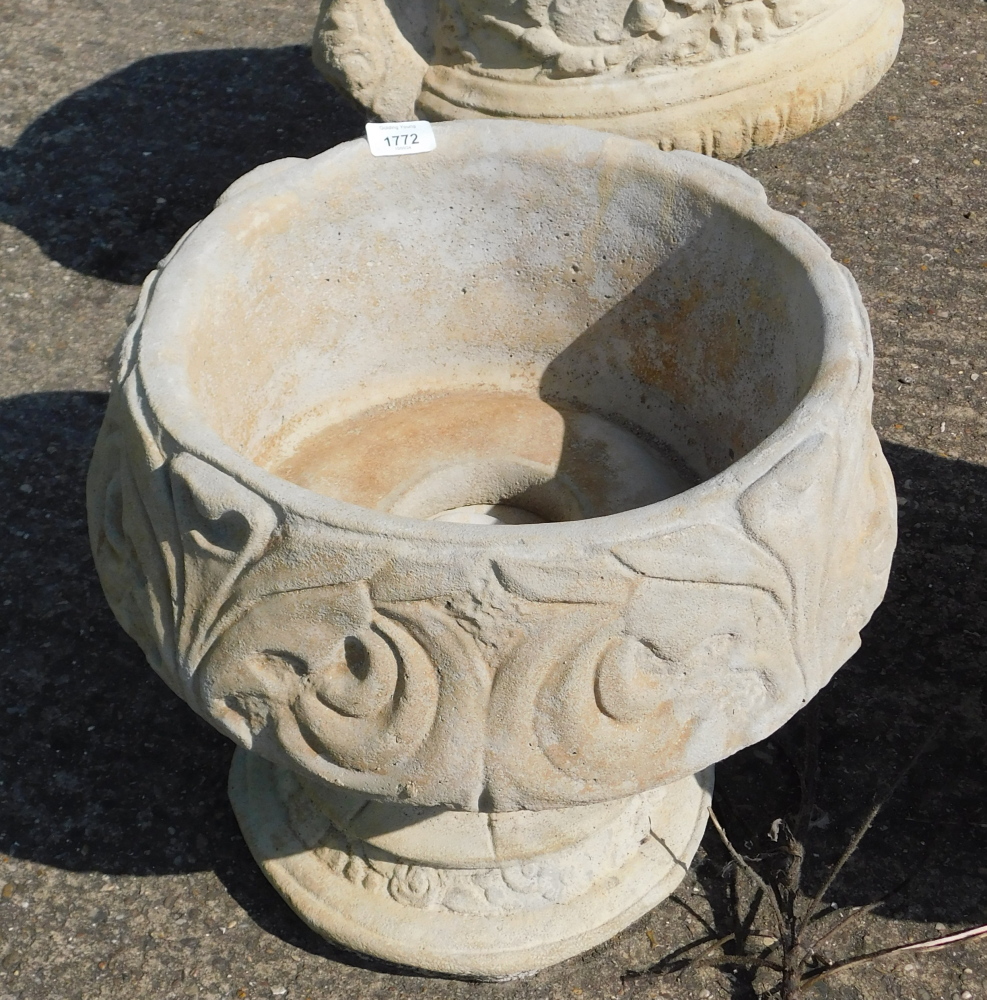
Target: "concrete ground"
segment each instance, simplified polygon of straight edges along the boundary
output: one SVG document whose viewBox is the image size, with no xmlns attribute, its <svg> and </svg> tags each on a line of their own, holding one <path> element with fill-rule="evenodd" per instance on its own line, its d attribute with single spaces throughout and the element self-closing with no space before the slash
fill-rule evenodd
<svg viewBox="0 0 987 1000">
<path fill-rule="evenodd" d="M 689 878 L 674 898 L 604 946 L 521 983 L 472 984 L 397 973 L 333 949 L 306 929 L 265 882 L 239 836 L 224 794 L 231 747 L 165 690 L 107 611 L 91 566 L 84 527 L 83 478 L 105 401 L 109 359 L 144 274 L 231 181 L 256 164 L 285 155 L 306 156 L 361 133 L 362 120 L 313 73 L 305 47 L 316 12 L 315 0 L 0 0 L 0 769 L 0 1000 L 94 1000 L 98 998 L 441 998 L 447 1000 L 752 997 L 758 982 L 729 964 L 658 976 L 647 967 L 712 928 L 731 930 L 724 853 L 710 836 Z M 909 0 L 902 57 L 878 89 L 840 121 L 788 146 L 749 155 L 740 163 L 764 183 L 773 204 L 811 224 L 857 276 L 873 321 L 876 350 L 875 420 L 897 478 L 902 533 L 889 596 L 865 633 L 863 649 L 817 700 L 823 734 L 818 806 L 808 865 L 811 883 L 839 852 L 880 783 L 895 775 L 930 731 L 937 734 L 833 890 L 839 906 L 888 901 L 830 945 L 834 958 L 987 921 L 987 780 L 984 760 L 987 581 L 987 6 L 982 0 Z M 830 977 L 811 995 L 851 1000 L 987 998 L 987 943 L 896 957 Z M 722 765 L 717 805 L 745 854 L 766 852 L 771 821 L 793 802 L 795 778 L 788 757 L 801 722 Z"/>
</svg>

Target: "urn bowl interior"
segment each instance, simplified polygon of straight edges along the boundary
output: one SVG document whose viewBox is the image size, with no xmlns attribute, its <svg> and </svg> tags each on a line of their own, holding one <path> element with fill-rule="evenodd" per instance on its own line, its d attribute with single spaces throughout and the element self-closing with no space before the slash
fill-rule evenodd
<svg viewBox="0 0 987 1000">
<path fill-rule="evenodd" d="M 805 400 L 820 369 L 828 321 L 820 294 L 789 228 L 799 225 L 768 210 L 759 187 L 735 169 L 688 154 L 663 154 L 640 143 L 576 129 L 512 123 L 461 123 L 437 125 L 438 147 L 434 153 L 374 159 L 362 140 L 243 179 L 164 271 L 145 325 L 145 342 L 184 387 L 189 407 L 235 451 L 281 478 L 338 500 L 405 517 L 516 524 L 596 517 L 653 504 L 716 475 L 762 443 Z"/>
</svg>

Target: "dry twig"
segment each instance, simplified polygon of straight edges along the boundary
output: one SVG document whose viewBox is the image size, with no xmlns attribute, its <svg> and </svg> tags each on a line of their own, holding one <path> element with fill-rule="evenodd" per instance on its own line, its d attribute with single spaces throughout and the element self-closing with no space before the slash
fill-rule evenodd
<svg viewBox="0 0 987 1000">
<path fill-rule="evenodd" d="M 805 993 L 826 977 L 861 964 L 907 952 L 927 952 L 953 944 L 987 937 L 987 924 L 943 937 L 900 945 L 831 962 L 820 954 L 822 947 L 855 920 L 874 911 L 911 881 L 912 875 L 882 899 L 862 907 L 856 907 L 817 933 L 812 932 L 818 922 L 833 911 L 824 907 L 826 896 L 872 827 L 877 816 L 939 734 L 938 728 L 929 735 L 894 779 L 879 791 L 838 859 L 811 897 L 803 888 L 803 868 L 816 797 L 818 771 L 819 723 L 816 712 L 809 712 L 806 721 L 806 736 L 801 765 L 797 767 L 801 789 L 799 808 L 791 823 L 783 819 L 775 823 L 772 835 L 780 849 L 772 855 L 776 863 L 763 874 L 735 848 L 713 809 L 709 809 L 710 821 L 732 861 L 735 872 L 746 877 L 756 889 L 745 918 L 740 915 L 740 893 L 734 884 L 733 903 L 735 911 L 734 932 L 720 937 L 714 933 L 678 951 L 652 970 L 663 971 L 699 964 L 732 965 L 754 969 L 766 969 L 778 975 L 778 981 L 765 995 L 787 1000 L 803 1000 Z M 751 932 L 760 906 L 767 905 L 777 928 L 777 939 Z M 752 955 L 747 946 L 756 939 L 768 944 Z M 726 952 L 732 945 L 738 953 Z"/>
</svg>

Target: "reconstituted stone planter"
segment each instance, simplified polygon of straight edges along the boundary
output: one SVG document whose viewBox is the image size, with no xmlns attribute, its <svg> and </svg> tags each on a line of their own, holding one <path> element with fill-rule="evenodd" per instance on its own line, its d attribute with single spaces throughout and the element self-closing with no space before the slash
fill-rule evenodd
<svg viewBox="0 0 987 1000">
<path fill-rule="evenodd" d="M 835 119 L 873 88 L 894 61 L 903 28 L 902 0 L 554 0 L 400 0 L 323 0 L 312 47 L 317 65 L 326 76 L 383 120 L 507 117 L 586 126 L 649 141 L 665 149 L 685 149 L 725 157 L 736 156 L 750 148 L 784 142 Z"/>
<path fill-rule="evenodd" d="M 440 124 L 435 153 L 374 159 L 361 139 L 306 161 L 280 160 L 242 178 L 145 283 L 88 479 L 93 551 L 111 607 L 170 686 L 238 745 L 230 791 L 246 839 L 266 874 L 305 920 L 331 940 L 391 961 L 452 974 L 496 978 L 533 971 L 601 942 L 666 897 L 684 874 L 704 828 L 713 763 L 772 732 L 811 698 L 849 656 L 885 588 L 895 537 L 894 487 L 871 423 L 871 344 L 855 282 L 803 223 L 769 209 L 757 183 L 728 165 L 592 131 L 513 123 Z"/>
</svg>

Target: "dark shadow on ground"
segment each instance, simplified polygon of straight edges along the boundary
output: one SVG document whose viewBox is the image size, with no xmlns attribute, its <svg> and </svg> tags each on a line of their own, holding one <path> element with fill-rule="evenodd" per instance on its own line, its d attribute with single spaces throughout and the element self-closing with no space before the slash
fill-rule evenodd
<svg viewBox="0 0 987 1000">
<path fill-rule="evenodd" d="M 816 698 L 822 733 L 818 808 L 808 847 L 807 884 L 813 891 L 846 844 L 882 785 L 897 777 L 930 733 L 940 732 L 884 809 L 828 897 L 842 906 L 869 904 L 893 892 L 878 913 L 893 919 L 981 924 L 987 921 L 987 794 L 985 688 L 987 674 L 987 469 L 900 446 L 884 445 L 895 475 L 899 498 L 900 538 L 887 598 L 864 632 L 862 649 Z M 776 848 L 767 835 L 773 820 L 796 810 L 800 796 L 796 764 L 803 743 L 804 719 L 800 717 L 766 741 L 718 765 L 716 805 L 736 847 L 749 857 L 764 856 Z M 708 859 L 699 871 L 725 934 L 733 929 L 724 870 L 728 858 L 711 830 L 704 841 Z"/>
<path fill-rule="evenodd" d="M 340 957 L 292 916 L 249 857 L 227 803 L 225 786 L 232 747 L 166 689 L 108 612 L 91 562 L 85 526 L 83 479 L 106 399 L 102 394 L 44 393 L 0 401 L 0 524 L 3 558 L 0 562 L 0 782 L 0 851 L 63 869 L 157 875 L 211 867 L 259 925 L 300 948 Z M 933 726 L 943 724 L 940 740 L 917 765 L 834 890 L 840 904 L 871 902 L 910 874 L 913 882 L 883 912 L 897 918 L 972 923 L 987 920 L 987 779 L 982 752 L 987 740 L 984 704 L 985 655 L 982 629 L 987 617 L 987 469 L 898 446 L 886 446 L 901 494 L 901 539 L 888 598 L 865 633 L 863 649 L 819 696 L 823 735 L 819 825 L 813 831 L 816 870 L 837 855 L 877 784 L 899 769 Z M 752 855 L 771 846 L 765 835 L 773 819 L 792 806 L 797 781 L 784 749 L 798 740 L 798 719 L 775 737 L 726 761 L 718 768 L 718 801 L 739 848 Z M 713 839 L 699 874 L 724 914 L 722 862 Z"/>
<path fill-rule="evenodd" d="M 228 802 L 225 788 L 233 746 L 181 702 L 150 669 L 141 650 L 122 631 L 106 605 L 89 552 L 85 507 L 85 476 L 106 403 L 105 393 L 52 393 L 26 395 L 0 401 L 0 542 L 0 852 L 69 871 L 97 871 L 109 874 L 160 875 L 212 869 L 258 926 L 297 948 L 368 970 L 420 977 L 424 974 L 334 948 L 299 920 L 268 882 L 247 849 Z"/>
<path fill-rule="evenodd" d="M 361 133 L 365 119 L 315 72 L 307 47 L 294 46 L 276 49 L 222 49 L 159 55 L 140 60 L 55 104 L 28 127 L 12 147 L 0 149 L 0 221 L 13 225 L 36 241 L 51 259 L 82 273 L 119 282 L 138 284 L 185 231 L 208 212 L 219 195 L 236 178 L 261 163 L 287 156 L 309 157 Z"/>
<path fill-rule="evenodd" d="M 212 864 L 218 852 L 228 851 L 237 829 L 225 800 L 225 778 L 232 747 L 172 694 L 150 670 L 141 651 L 120 629 L 106 606 L 89 551 L 85 517 L 84 487 L 89 458 L 105 405 L 105 395 L 96 393 L 41 393 L 0 401 L 0 488 L 5 501 L 0 523 L 0 611 L 0 689 L 2 696 L 0 851 L 67 869 L 142 874 L 178 872 Z"/>
</svg>

